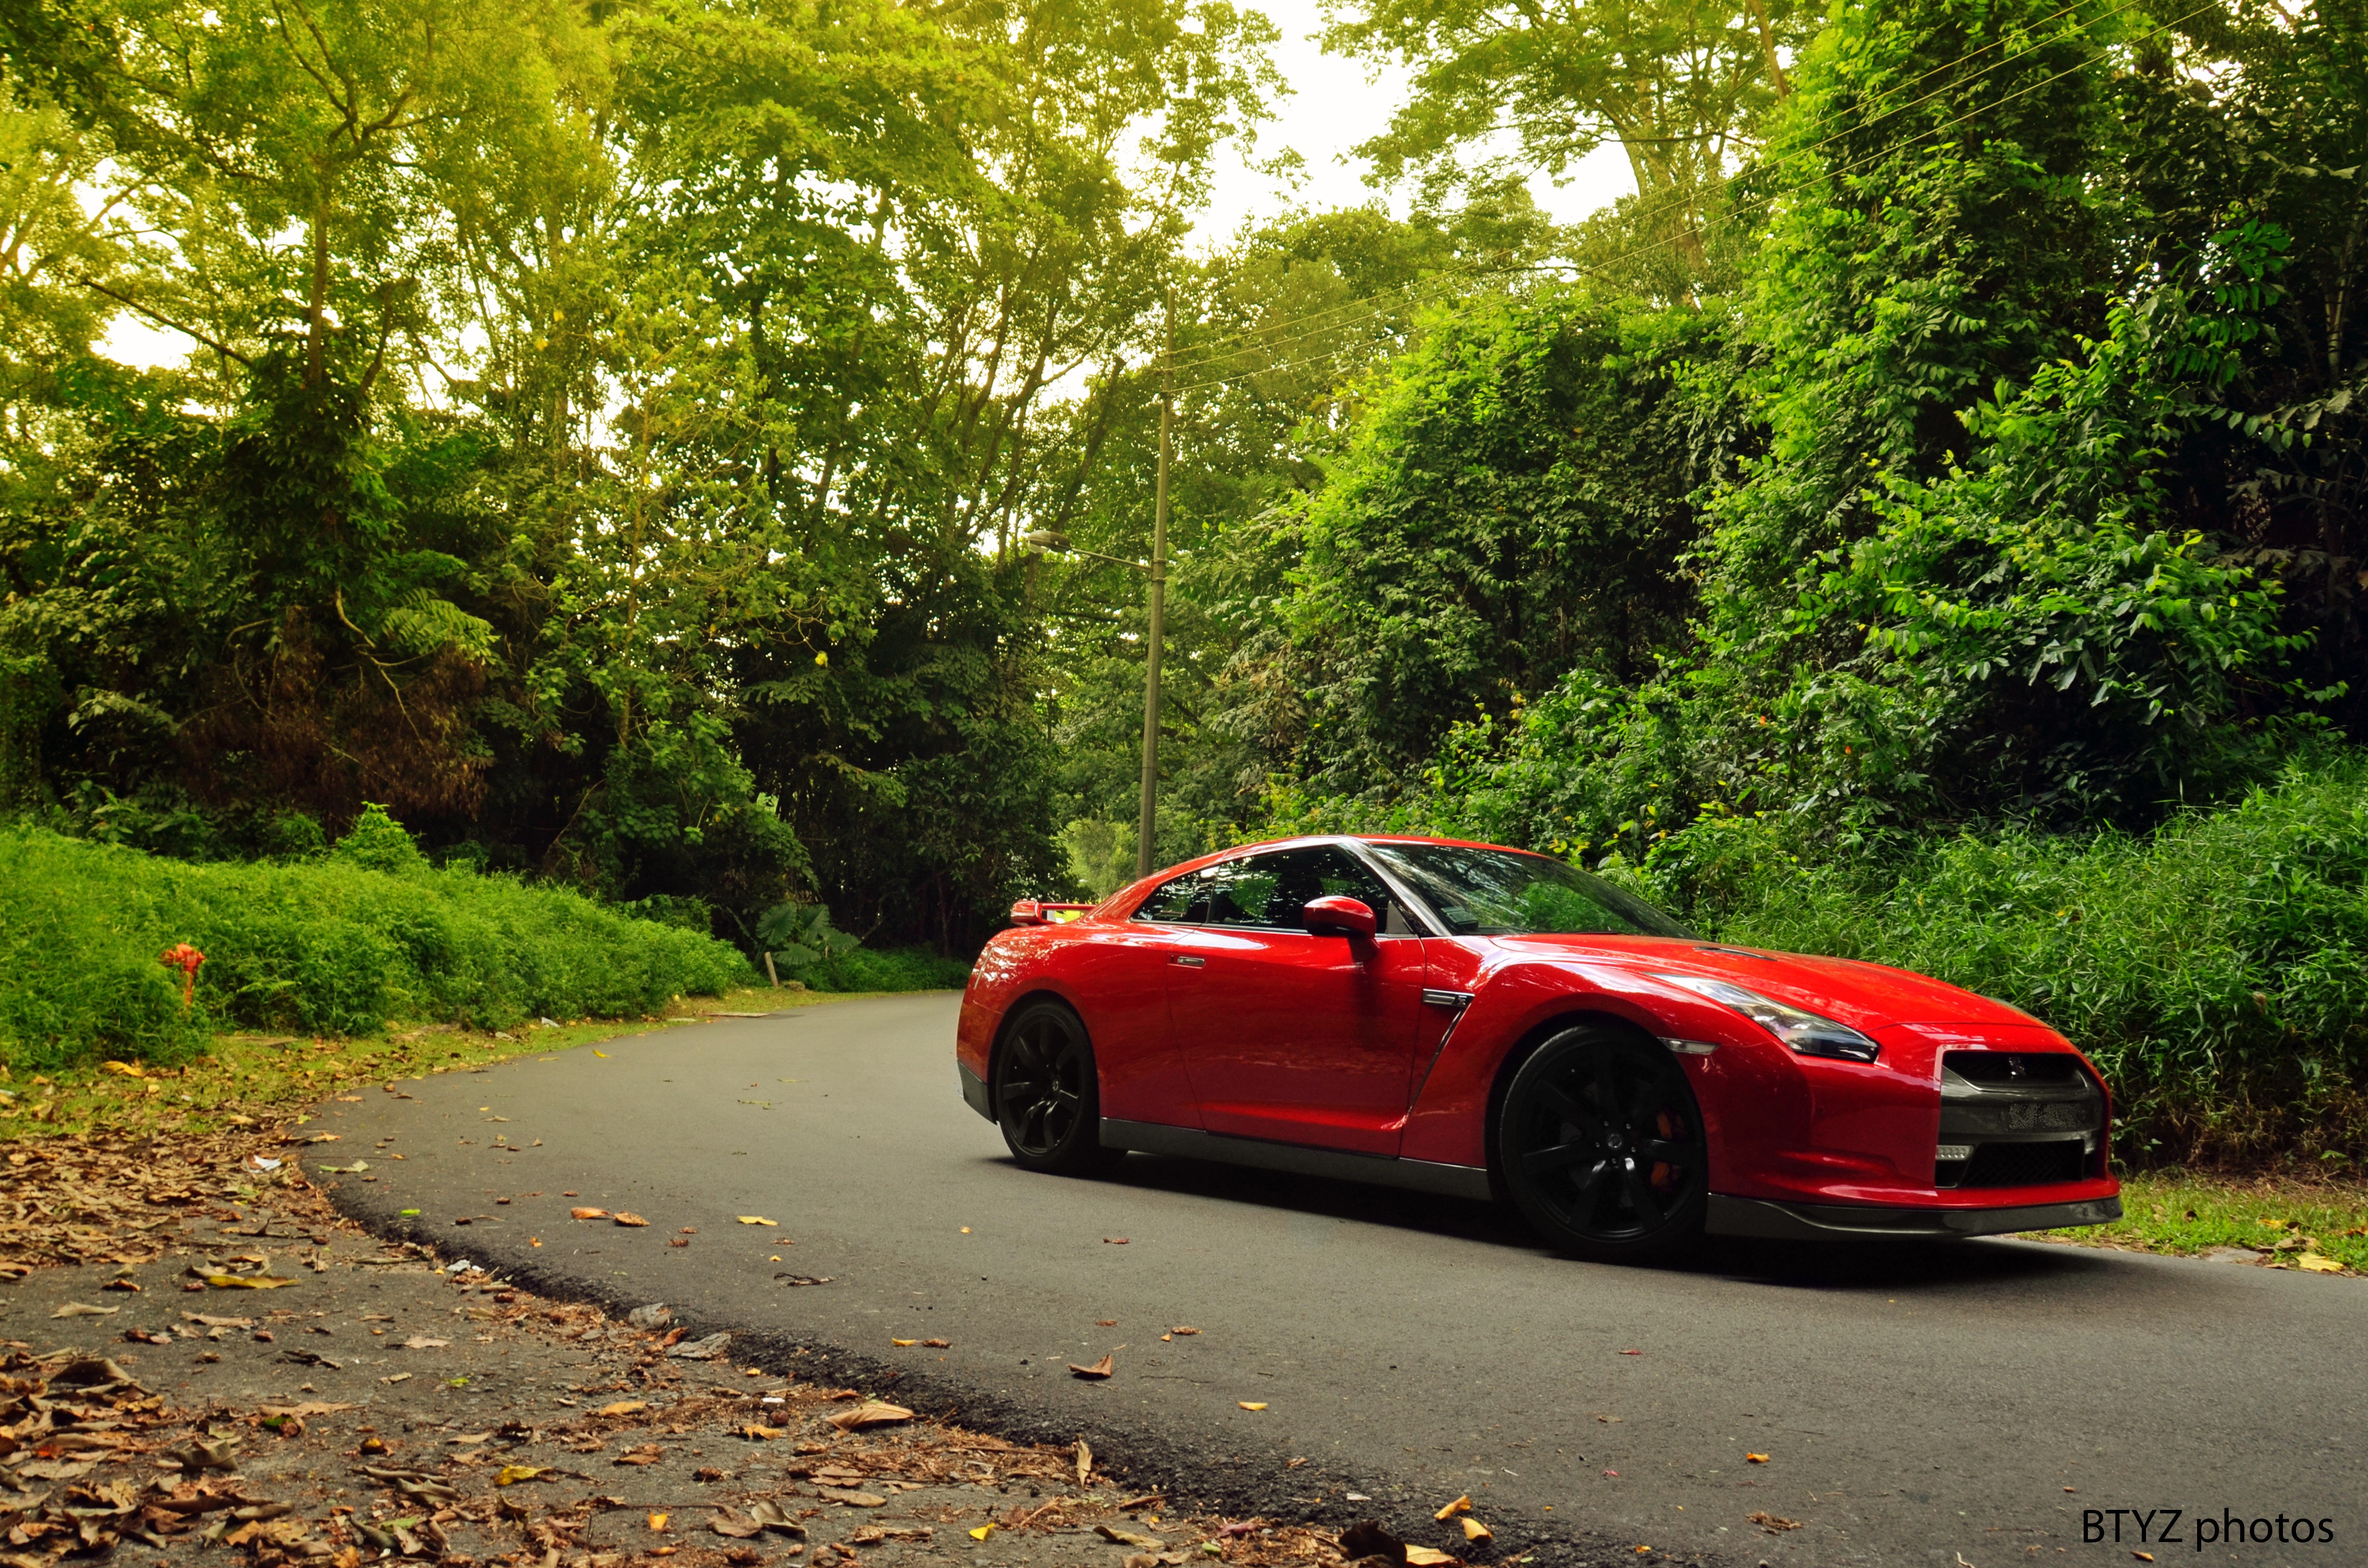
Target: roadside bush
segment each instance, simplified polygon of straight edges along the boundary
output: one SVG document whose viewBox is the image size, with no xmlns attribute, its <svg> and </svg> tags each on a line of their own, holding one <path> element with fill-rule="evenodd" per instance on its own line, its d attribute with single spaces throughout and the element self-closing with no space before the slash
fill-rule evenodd
<svg viewBox="0 0 2368 1568">
<path fill-rule="evenodd" d="M 477 874 L 467 861 L 438 870 L 420 858 L 399 825 L 381 814 L 357 850 L 302 864 L 194 864 L 30 828 L 0 829 L 0 1057 L 12 1070 L 57 1068 L 105 1055 L 167 1062 L 200 1051 L 211 1028 L 242 1028 L 344 1035 L 373 1031 L 391 1017 L 432 1018 L 505 1028 L 529 1017 L 621 1016 L 654 1011 L 677 994 L 712 993 L 754 978 L 740 953 L 701 933 L 627 916 L 573 892 Z M 195 1013 L 183 1017 L 176 982 L 155 960 L 159 950 L 185 940 L 205 952 Z"/>
<path fill-rule="evenodd" d="M 895 949 L 858 949 L 804 967 L 798 976 L 814 990 L 835 993 L 910 992 L 940 989 L 961 989 L 965 985 L 972 967 L 967 961 L 945 958 L 925 946 Z"/>
<path fill-rule="evenodd" d="M 2122 1155 L 2143 1164 L 2197 1159 L 2249 1165 L 2281 1157 L 2324 1165 L 2368 1159 L 2368 757 L 2350 752 L 2300 765 L 2225 810 L 2183 813 L 2151 834 L 2055 835 L 2019 831 L 1944 839 L 1894 860 L 1796 858 L 1792 828 L 1777 818 L 1705 817 L 1657 845 L 1634 874 L 1641 886 L 1721 938 L 1782 949 L 1855 957 L 1930 973 L 2022 1007 L 2061 1030 L 2100 1062 L 2120 1101 Z"/>
</svg>

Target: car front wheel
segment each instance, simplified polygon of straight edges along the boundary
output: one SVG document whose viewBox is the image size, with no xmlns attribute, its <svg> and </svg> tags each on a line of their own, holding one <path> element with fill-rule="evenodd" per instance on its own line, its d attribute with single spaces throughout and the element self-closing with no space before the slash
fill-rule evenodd
<svg viewBox="0 0 2368 1568">
<path fill-rule="evenodd" d="M 1098 1079 L 1093 1052 L 1084 1027 L 1074 1012 L 1056 1001 L 1028 1004 L 1011 1022 L 996 1056 L 993 1098 L 998 1125 L 1016 1163 L 1026 1170 L 1078 1176 L 1104 1169 L 1123 1154 L 1099 1145 Z"/>
<path fill-rule="evenodd" d="M 1628 1030 L 1592 1025 L 1568 1028 L 1545 1040 L 1517 1070 L 1502 1102 L 1497 1138 L 1504 1184 L 1531 1225 L 1551 1244 L 1576 1256 L 1604 1261 L 1652 1261 L 1689 1249 L 1702 1234 L 1707 1199 L 1707 1153 L 1699 1111 L 1677 1059 L 1662 1046 Z"/>
</svg>

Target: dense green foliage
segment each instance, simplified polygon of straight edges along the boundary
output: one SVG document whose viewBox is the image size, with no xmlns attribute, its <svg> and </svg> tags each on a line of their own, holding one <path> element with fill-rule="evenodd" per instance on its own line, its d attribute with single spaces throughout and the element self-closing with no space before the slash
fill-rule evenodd
<svg viewBox="0 0 2368 1568">
<path fill-rule="evenodd" d="M 372 813 L 335 856 L 307 863 L 196 864 L 32 829 L 0 830 L 0 1060 L 13 1070 L 60 1068 L 101 1055 L 168 1062 L 200 1050 L 210 1030 L 227 1028 L 347 1035 L 376 1030 L 390 1017 L 455 1020 L 498 1028 L 537 1017 L 629 1016 L 660 1010 L 671 997 L 750 983 L 748 965 L 735 949 L 701 933 L 624 915 L 567 889 L 531 886 L 461 865 L 435 869 L 383 814 Z M 158 964 L 159 951 L 186 940 L 204 953 L 192 1012 L 183 1013 L 177 974 Z"/>
<path fill-rule="evenodd" d="M 962 990 L 971 971 L 968 961 L 949 959 L 928 948 L 919 946 L 894 949 L 860 949 L 814 965 L 802 971 L 802 980 L 814 990 L 829 993 L 912 992 L 944 989 Z"/>
</svg>

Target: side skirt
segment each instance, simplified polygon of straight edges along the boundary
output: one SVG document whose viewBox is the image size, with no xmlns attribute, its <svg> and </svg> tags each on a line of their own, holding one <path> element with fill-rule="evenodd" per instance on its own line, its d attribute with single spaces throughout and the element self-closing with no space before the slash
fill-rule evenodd
<svg viewBox="0 0 2368 1568">
<path fill-rule="evenodd" d="M 1106 1119 L 1099 1123 L 1099 1142 L 1104 1147 L 1224 1163 L 1299 1175 L 1387 1186 L 1469 1199 L 1488 1200 L 1493 1197 L 1487 1169 L 1336 1151 L 1212 1133 L 1200 1130 Z"/>
</svg>

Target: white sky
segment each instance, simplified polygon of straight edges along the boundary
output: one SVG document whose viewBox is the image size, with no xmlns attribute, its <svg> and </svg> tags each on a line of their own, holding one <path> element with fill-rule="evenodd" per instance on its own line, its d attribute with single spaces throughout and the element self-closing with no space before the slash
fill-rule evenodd
<svg viewBox="0 0 2368 1568">
<path fill-rule="evenodd" d="M 1253 0 L 1283 35 L 1273 51 L 1276 67 L 1295 92 L 1280 103 L 1278 119 L 1261 130 L 1257 153 L 1266 158 L 1287 145 L 1305 160 L 1304 182 L 1295 194 L 1280 182 L 1250 171 L 1230 152 L 1221 157 L 1212 208 L 1197 227 L 1197 238 L 1212 248 L 1229 239 L 1246 218 L 1275 218 L 1297 205 L 1315 210 L 1363 204 L 1383 195 L 1395 215 L 1405 216 L 1410 205 L 1403 192 L 1380 192 L 1363 182 L 1369 166 L 1347 150 L 1385 129 L 1392 112 L 1406 96 L 1406 73 L 1393 67 L 1369 79 L 1366 63 L 1325 53 L 1316 40 L 1326 24 L 1318 0 Z M 1572 222 L 1634 189 L 1626 157 L 1616 146 L 1606 146 L 1574 169 L 1570 182 L 1559 187 L 1541 173 L 1531 181 L 1531 193 L 1543 210 L 1560 222 Z"/>
</svg>

